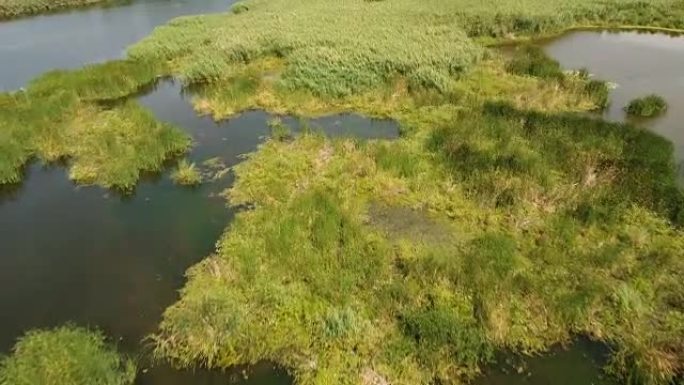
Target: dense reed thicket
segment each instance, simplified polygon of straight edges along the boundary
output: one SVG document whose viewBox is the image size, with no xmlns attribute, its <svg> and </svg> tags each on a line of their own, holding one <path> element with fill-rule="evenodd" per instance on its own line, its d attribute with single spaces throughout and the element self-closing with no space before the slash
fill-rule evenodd
<svg viewBox="0 0 684 385">
<path fill-rule="evenodd" d="M 39 330 L 31 331 L 21 338 L 14 347 L 11 356 L 0 359 L 0 384 L 5 385 L 122 385 L 132 385 L 136 375 L 136 365 L 130 360 L 120 357 L 116 350 L 108 345 L 103 336 L 99 333 L 72 326 L 65 326 L 50 330 Z"/>
<path fill-rule="evenodd" d="M 68 8 L 81 7 L 108 2 L 112 0 L 0 0 L 0 20 L 43 13 L 52 12 Z"/>
<path fill-rule="evenodd" d="M 345 96 L 382 85 L 399 76 L 406 78 L 411 87 L 435 89 L 443 93 L 448 88 L 452 78 L 471 68 L 481 55 L 481 50 L 467 37 L 492 39 L 511 38 L 517 35 L 537 35 L 558 32 L 566 28 L 584 25 L 616 26 L 623 25 L 640 25 L 674 28 L 684 28 L 684 5 L 678 0 L 628 0 L 597 2 L 589 0 L 557 1 L 530 0 L 516 1 L 429 0 L 417 3 L 409 0 L 371 2 L 365 1 L 255 0 L 240 6 L 241 11 L 222 15 L 180 18 L 160 28 L 129 51 L 131 57 L 174 62 L 173 72 L 189 82 L 211 81 L 229 76 L 234 65 L 265 57 L 280 57 L 286 59 L 287 65 L 281 80 L 282 85 L 292 89 L 306 89 L 318 95 Z"/>
</svg>

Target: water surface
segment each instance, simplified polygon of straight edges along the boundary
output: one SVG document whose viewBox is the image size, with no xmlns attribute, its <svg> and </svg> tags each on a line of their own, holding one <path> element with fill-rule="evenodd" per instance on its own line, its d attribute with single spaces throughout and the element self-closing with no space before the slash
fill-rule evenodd
<svg viewBox="0 0 684 385">
<path fill-rule="evenodd" d="M 605 118 L 618 121 L 628 120 L 623 109 L 632 99 L 654 93 L 664 96 L 669 105 L 669 110 L 664 116 L 653 119 L 631 121 L 648 128 L 672 141 L 674 146 L 680 181 L 684 182 L 684 37 L 680 37 L 658 34 L 631 32 L 615 32 L 575 31 L 548 42 L 545 46 L 548 53 L 560 62 L 563 67 L 569 69 L 587 68 L 596 78 L 615 83 L 616 87 L 611 93 L 611 104 L 605 113 Z"/>
<path fill-rule="evenodd" d="M 129 3 L 110 7 L 93 7 L 0 22 L 0 91 L 21 88 L 31 79 L 49 70 L 81 67 L 86 63 L 100 62 L 123 57 L 126 48 L 147 35 L 156 27 L 177 16 L 228 11 L 234 0 L 136 0 Z"/>
</svg>

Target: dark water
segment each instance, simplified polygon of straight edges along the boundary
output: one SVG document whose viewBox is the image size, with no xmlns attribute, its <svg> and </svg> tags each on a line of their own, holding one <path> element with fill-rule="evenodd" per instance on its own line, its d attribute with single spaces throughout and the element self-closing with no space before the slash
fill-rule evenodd
<svg viewBox="0 0 684 385">
<path fill-rule="evenodd" d="M 208 182 L 197 188 L 185 188 L 174 185 L 165 173 L 146 177 L 133 194 L 125 196 L 96 187 L 77 187 L 69 181 L 64 167 L 33 164 L 28 168 L 24 183 L 0 193 L 0 352 L 7 352 L 18 336 L 28 329 L 54 326 L 69 322 L 100 328 L 126 351 L 138 354 L 141 339 L 155 331 L 163 310 L 177 299 L 177 290 L 184 285 L 184 270 L 212 252 L 216 241 L 234 214 L 217 194 L 230 185 L 233 177 L 230 173 L 215 182 Z M 199 165 L 207 159 L 217 158 L 228 167 L 242 160 L 240 155 L 253 151 L 269 133 L 268 123 L 273 117 L 261 111 L 246 112 L 226 121 L 215 123 L 210 117 L 198 117 L 181 95 L 180 87 L 167 81 L 139 100 L 160 119 L 184 128 L 194 139 L 194 147 L 188 157 Z M 398 136 L 398 126 L 392 122 L 371 120 L 354 115 L 338 115 L 312 120 L 306 125 L 333 136 L 350 135 L 369 138 Z M 153 385 L 194 384 L 211 385 L 225 383 L 229 377 L 240 379 L 241 375 L 202 371 L 196 373 L 172 371 L 168 368 L 158 368 L 140 375 L 139 383 Z M 289 378 L 281 371 L 263 365 L 250 368 L 250 384 L 282 384 L 289 383 Z M 297 131 L 302 125 L 300 120 L 283 116 L 282 121 Z"/>
<path fill-rule="evenodd" d="M 494 364 L 481 377 L 474 381 L 474 385 L 597 385 L 617 385 L 618 381 L 605 375 L 602 368 L 606 363 L 608 356 L 608 350 L 604 345 L 593 342 L 585 338 L 579 338 L 568 348 L 557 347 L 542 356 L 526 357 L 509 354 L 499 354 Z"/>
<path fill-rule="evenodd" d="M 680 181 L 684 182 L 684 37 L 632 32 L 603 32 L 577 31 L 565 35 L 546 44 L 546 51 L 561 63 L 564 68 L 572 69 L 587 68 L 596 78 L 616 83 L 617 87 L 612 91 L 610 108 L 605 112 L 605 118 L 615 120 L 627 120 L 623 109 L 632 99 L 654 93 L 663 96 L 669 104 L 669 110 L 664 116 L 648 120 L 634 120 L 635 123 L 642 125 L 665 137 L 673 142 L 679 170 Z"/>
<path fill-rule="evenodd" d="M 136 0 L 120 6 L 104 8 L 95 7 L 9 21 L 0 22 L 0 91 L 20 88 L 33 78 L 47 71 L 60 68 L 76 68 L 88 63 L 105 61 L 122 57 L 126 48 L 150 33 L 154 27 L 165 23 L 172 18 L 183 15 L 220 12 L 227 11 L 234 0 Z"/>
</svg>

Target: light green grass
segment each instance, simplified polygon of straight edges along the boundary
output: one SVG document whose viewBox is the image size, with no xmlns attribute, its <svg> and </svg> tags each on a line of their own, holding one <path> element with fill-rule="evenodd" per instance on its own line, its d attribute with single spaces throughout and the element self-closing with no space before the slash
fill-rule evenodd
<svg viewBox="0 0 684 385">
<path fill-rule="evenodd" d="M 180 18 L 161 28 L 129 50 L 131 57 L 173 62 L 173 72 L 189 82 L 211 81 L 230 75 L 232 66 L 265 57 L 282 57 L 287 63 L 280 84 L 291 89 L 306 89 L 318 95 L 344 96 L 357 93 L 389 82 L 397 76 L 405 77 L 413 88 L 429 88 L 445 92 L 452 78 L 471 68 L 481 56 L 481 50 L 469 37 L 481 39 L 509 39 L 521 35 L 544 35 L 580 25 L 639 25 L 674 28 L 683 28 L 684 5 L 674 0 L 616 0 L 598 3 L 590 0 L 556 1 L 533 0 L 485 1 L 463 0 L 428 0 L 417 3 L 409 0 L 371 2 L 366 1 L 254 0 L 244 3 L 250 10 L 243 13 Z"/>
<path fill-rule="evenodd" d="M 0 0 L 0 20 L 9 19 L 24 16 L 53 12 L 65 9 L 72 8 L 83 7 L 98 4 L 105 4 L 113 1 L 110 0 Z"/>
<path fill-rule="evenodd" d="M 25 91 L 0 94 L 0 151 L 0 183 L 17 183 L 22 179 L 21 169 L 33 157 L 48 162 L 63 159 L 69 160 L 71 178 L 78 182 L 128 190 L 133 189 L 143 171 L 159 171 L 167 158 L 186 151 L 191 143 L 189 137 L 178 129 L 157 121 L 152 114 L 133 102 L 115 102 L 114 100 L 130 95 L 155 82 L 161 67 L 153 64 L 129 61 L 115 61 L 102 64 L 90 65 L 79 70 L 50 72 L 32 81 Z"/>
<path fill-rule="evenodd" d="M 152 115 L 134 102 L 120 103 L 109 109 L 81 102 L 76 95 L 64 91 L 57 91 L 49 95 L 34 97 L 30 92 L 0 95 L 0 117 L 3 155 L 0 159 L 0 182 L 6 183 L 19 182 L 21 178 L 21 168 L 31 157 L 37 157 L 47 162 L 63 159 L 69 160 L 71 178 L 80 183 L 95 184 L 127 190 L 133 189 L 142 171 L 158 171 L 168 157 L 184 152 L 189 148 L 190 140 L 182 131 L 157 121 Z"/>
<path fill-rule="evenodd" d="M 65 326 L 50 330 L 35 330 L 29 332 L 18 341 L 9 357 L 0 358 L 0 385 L 132 385 L 136 375 L 136 366 L 132 361 L 119 356 L 115 349 L 108 345 L 103 336 L 99 333 L 72 326 Z"/>
</svg>

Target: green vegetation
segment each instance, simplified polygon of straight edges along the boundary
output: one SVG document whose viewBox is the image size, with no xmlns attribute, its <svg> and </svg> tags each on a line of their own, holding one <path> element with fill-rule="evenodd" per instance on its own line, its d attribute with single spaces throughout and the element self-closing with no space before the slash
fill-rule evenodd
<svg viewBox="0 0 684 385">
<path fill-rule="evenodd" d="M 50 330 L 38 330 L 29 332 L 16 343 L 11 356 L 0 359 L 0 385 L 7 385 L 132 385 L 136 375 L 136 365 L 131 361 L 120 357 L 116 350 L 107 345 L 103 336 L 99 333 L 72 326 L 66 326 Z"/>
<path fill-rule="evenodd" d="M 130 59 L 67 72 L 53 72 L 33 82 L 25 92 L 0 95 L 0 166 L 0 182 L 18 181 L 22 165 L 35 156 L 47 161 L 66 156 L 72 163 L 71 176 L 77 181 L 132 188 L 141 170 L 158 169 L 163 160 L 188 148 L 188 137 L 158 122 L 133 102 L 114 101 L 154 83 L 159 76 L 176 76 L 200 88 L 192 101 L 197 109 L 220 119 L 249 108 L 311 116 L 348 110 L 400 121 L 403 135 L 397 142 L 333 140 L 308 132 L 293 138 L 281 122 L 271 122 L 272 137 L 235 170 L 237 183 L 226 193 L 233 205 L 250 205 L 254 210 L 240 212 L 218 244 L 216 254 L 192 268 L 180 300 L 166 311 L 156 341 L 156 354 L 181 366 L 226 367 L 269 359 L 291 370 L 299 384 L 459 384 L 474 378 L 497 349 L 536 354 L 581 333 L 614 346 L 610 371 L 630 383 L 666 384 L 683 375 L 684 287 L 681 282 L 684 214 L 684 193 L 676 186 L 671 144 L 658 136 L 633 126 L 592 119 L 578 113 L 607 106 L 607 84 L 589 78 L 586 72 L 565 73 L 537 47 L 523 47 L 508 62 L 481 43 L 552 34 L 571 27 L 636 25 L 683 28 L 684 4 L 674 0 L 543 1 L 405 0 L 367 1 L 251 0 L 224 14 L 175 19 L 129 50 Z M 179 181 L 205 175 L 185 160 L 173 175 Z M 215 158 L 202 164 L 218 177 L 227 171 Z M 98 82 L 100 73 L 117 73 L 113 80 Z M 399 221 L 400 214 L 416 221 Z"/>
<path fill-rule="evenodd" d="M 131 57 L 173 62 L 173 73 L 189 82 L 212 81 L 230 76 L 236 64 L 248 63 L 263 57 L 278 57 L 286 59 L 287 66 L 278 82 L 287 89 L 307 90 L 319 96 L 344 96 L 358 93 L 393 81 L 396 76 L 404 77 L 412 88 L 434 89 L 444 93 L 453 78 L 468 70 L 482 55 L 482 51 L 469 37 L 487 40 L 556 33 L 570 27 L 586 25 L 616 26 L 623 25 L 642 25 L 673 28 L 684 28 L 684 7 L 679 0 L 628 0 L 597 2 L 591 0 L 555 1 L 533 0 L 496 2 L 427 0 L 419 3 L 408 0 L 371 2 L 359 1 L 253 0 L 248 3 L 249 12 L 176 19 L 130 49 Z M 346 28 L 350 24 L 357 25 L 354 29 Z"/>
<path fill-rule="evenodd" d="M 507 69 L 511 72 L 520 75 L 526 75 L 538 77 L 546 79 L 553 79 L 562 80 L 564 75 L 559 62 L 547 56 L 541 47 L 530 45 L 524 45 L 517 48 L 514 56 L 508 64 Z"/>
<path fill-rule="evenodd" d="M 231 7 L 231 11 L 236 14 L 242 13 L 248 11 L 249 9 L 248 5 L 243 1 L 236 1 Z"/>
<path fill-rule="evenodd" d="M 281 141 L 287 140 L 292 138 L 292 133 L 290 128 L 281 121 L 278 117 L 268 122 L 269 127 L 271 132 L 271 139 Z"/>
<path fill-rule="evenodd" d="M 82 7 L 97 4 L 108 3 L 112 0 L 0 0 L 0 20 L 43 13 L 52 12 L 68 8 Z"/>
<path fill-rule="evenodd" d="M 182 365 L 204 364 L 222 367 L 268 359 L 292 369 L 298 384 L 365 383 L 365 377 L 381 378 L 393 384 L 456 383 L 472 378 L 494 350 L 505 348 L 537 353 L 580 332 L 618 347 L 611 368 L 616 374 L 627 376 L 633 370 L 650 384 L 665 383 L 682 370 L 680 339 L 684 330 L 684 318 L 680 305 L 684 290 L 677 276 L 684 266 L 677 253 L 684 244 L 684 235 L 671 224 L 682 224 L 683 194 L 674 186 L 670 143 L 635 127 L 564 114 L 523 111 L 497 104 L 463 109 L 425 107 L 410 112 L 398 111 L 396 117 L 412 128 L 412 133 L 393 143 L 332 140 L 309 133 L 288 142 L 270 141 L 235 169 L 237 180 L 229 195 L 232 205 L 255 204 L 256 210 L 241 213 L 219 243 L 217 254 L 192 268 L 180 301 L 167 310 L 157 340 L 157 353 Z M 391 207 L 418 208 L 453 237 L 415 238 L 410 229 L 387 236 L 394 226 L 376 227 L 372 207 L 379 203 Z"/>
<path fill-rule="evenodd" d="M 0 94 L 0 150 L 3 155 L 0 159 L 0 183 L 14 183 L 21 180 L 21 167 L 34 156 L 46 162 L 68 159 L 71 167 L 70 177 L 77 182 L 95 184 L 127 190 L 134 188 L 142 171 L 158 171 L 168 157 L 184 152 L 189 148 L 190 139 L 178 129 L 159 122 L 147 111 L 132 101 L 118 102 L 114 100 L 135 92 L 155 81 L 160 66 L 130 61 L 117 61 L 89 66 L 77 71 L 56 71 L 46 74 L 31 82 L 26 91 Z"/>
<path fill-rule="evenodd" d="M 610 371 L 629 382 L 664 385 L 683 372 L 684 313 L 681 306 L 684 290 L 677 275 L 684 267 L 677 251 L 684 245 L 684 196 L 675 183 L 671 143 L 636 127 L 588 118 L 574 112 L 606 107 L 608 87 L 585 72 L 565 73 L 537 47 L 520 48 L 508 62 L 476 43 L 549 34 L 581 25 L 646 25 L 681 29 L 682 3 L 670 1 L 554 2 L 531 0 L 492 4 L 462 0 L 357 2 L 252 0 L 248 12 L 177 19 L 129 50 L 132 59 L 167 63 L 170 73 L 203 85 L 193 102 L 198 110 L 221 118 L 251 107 L 301 115 L 354 111 L 399 120 L 406 135 L 394 143 L 330 140 L 308 133 L 287 141 L 277 134 L 235 170 L 238 179 L 228 195 L 233 205 L 251 204 L 257 209 L 241 213 L 219 243 L 217 254 L 192 268 L 180 301 L 166 311 L 157 340 L 157 354 L 185 367 L 201 363 L 217 368 L 269 359 L 292 370 L 299 384 L 397 384 L 460 383 L 474 377 L 496 349 L 538 352 L 581 333 L 615 346 Z M 392 210 L 423 218 L 414 229 L 390 219 Z M 422 226 L 433 227 L 440 237 L 412 236 Z"/>
<path fill-rule="evenodd" d="M 628 115 L 636 117 L 641 117 L 645 118 L 654 117 L 663 114 L 668 108 L 667 102 L 661 96 L 655 95 L 650 95 L 645 97 L 632 100 L 625 108 Z"/>
<path fill-rule="evenodd" d="M 202 175 L 194 163 L 191 163 L 184 159 L 179 161 L 176 169 L 171 173 L 171 179 L 176 183 L 182 185 L 190 186 L 194 186 L 202 183 Z"/>
</svg>

